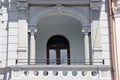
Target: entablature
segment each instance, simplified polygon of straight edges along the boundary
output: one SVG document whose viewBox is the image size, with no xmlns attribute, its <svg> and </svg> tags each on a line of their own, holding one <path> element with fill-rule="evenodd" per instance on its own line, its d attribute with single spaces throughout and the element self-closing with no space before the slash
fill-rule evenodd
<svg viewBox="0 0 120 80">
<path fill-rule="evenodd" d="M 101 5 L 100 6 L 101 2 L 100 4 L 101 0 L 18 0 L 17 6 L 18 8 L 24 10 L 22 9 L 27 9 L 29 5 L 30 6 L 54 6 L 58 4 L 66 6 L 89 6 L 93 9 L 99 9 Z"/>
<path fill-rule="evenodd" d="M 90 0 L 29 0 L 28 3 L 29 1 L 29 5 L 54 5 L 58 4 L 67 5 L 89 5 L 90 4 Z"/>
</svg>

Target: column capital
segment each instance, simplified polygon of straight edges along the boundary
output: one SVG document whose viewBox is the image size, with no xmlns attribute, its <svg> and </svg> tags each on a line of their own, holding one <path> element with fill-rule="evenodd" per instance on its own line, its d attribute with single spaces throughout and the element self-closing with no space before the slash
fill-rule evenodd
<svg viewBox="0 0 120 80">
<path fill-rule="evenodd" d="M 87 34 L 91 32 L 90 29 L 90 27 L 83 27 L 82 30 L 82 32 L 86 34 L 87 32 Z"/>
<path fill-rule="evenodd" d="M 17 2 L 17 6 L 19 10 L 27 10 L 28 6 L 28 1 L 26 0 L 18 0 Z"/>
<path fill-rule="evenodd" d="M 112 9 L 114 14 L 114 16 L 115 18 L 120 17 L 120 5 L 118 6 L 117 6 Z"/>
<path fill-rule="evenodd" d="M 33 34 L 37 32 L 37 28 L 35 27 L 29 27 L 28 30 L 28 32 Z"/>
</svg>

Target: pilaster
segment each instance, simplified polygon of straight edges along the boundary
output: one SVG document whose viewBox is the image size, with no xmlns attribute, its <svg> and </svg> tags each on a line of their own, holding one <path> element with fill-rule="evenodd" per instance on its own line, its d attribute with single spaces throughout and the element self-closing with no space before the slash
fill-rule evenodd
<svg viewBox="0 0 120 80">
<path fill-rule="evenodd" d="M 18 62 L 24 62 L 26 65 L 28 62 L 28 16 L 27 18 L 28 14 L 28 1 L 26 0 L 18 0 L 17 5 L 19 12 L 18 11 L 19 17 L 18 21 L 19 27 L 19 31 L 18 29 L 19 33 L 17 34 L 19 34 L 18 41 Z M 24 63 L 20 63 L 21 65 Z"/>
<path fill-rule="evenodd" d="M 100 37 L 100 30 L 99 26 L 100 28 L 99 23 L 100 16 L 101 4 L 101 0 L 91 0 L 90 5 L 90 19 L 91 25 L 90 23 L 91 27 L 91 43 L 90 48 L 91 46 L 90 54 L 91 52 L 90 57 L 92 58 L 91 61 L 93 65 L 97 63 L 94 63 L 94 62 L 101 57 L 100 54 L 103 54 L 100 52 L 101 50 L 100 44 L 101 46 Z M 96 56 L 99 55 L 99 57 L 99 58 Z"/>
</svg>

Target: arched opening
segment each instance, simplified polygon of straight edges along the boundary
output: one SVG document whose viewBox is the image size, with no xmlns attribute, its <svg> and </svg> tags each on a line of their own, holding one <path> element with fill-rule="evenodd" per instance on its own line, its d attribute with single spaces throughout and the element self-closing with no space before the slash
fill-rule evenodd
<svg viewBox="0 0 120 80">
<path fill-rule="evenodd" d="M 70 57 L 69 44 L 68 40 L 64 37 L 60 35 L 57 35 L 52 37 L 48 40 L 47 45 L 47 64 L 70 64 Z"/>
<path fill-rule="evenodd" d="M 48 45 L 48 46 L 53 45 L 54 45 L 58 44 L 60 47 L 60 43 L 62 46 L 63 42 L 65 47 L 66 46 L 66 44 L 70 52 L 68 53 L 70 53 L 70 57 L 66 56 L 68 57 L 66 59 L 68 60 L 69 57 L 70 61 L 67 61 L 66 61 L 68 65 L 69 63 L 70 62 L 71 65 L 78 64 L 84 64 L 85 59 L 84 48 L 84 34 L 82 32 L 82 24 L 76 19 L 72 17 L 61 15 L 54 15 L 52 16 L 48 16 L 39 20 L 39 23 L 37 25 L 37 33 L 35 34 L 36 42 L 36 55 L 35 53 L 36 64 L 46 64 L 50 62 L 50 61 L 51 60 L 47 61 L 47 54 L 48 52 L 47 47 L 47 43 Z M 52 43 L 55 42 L 53 41 L 57 39 L 60 38 L 62 42 L 60 42 Z M 58 62 L 54 62 L 55 65 L 55 63 L 58 64 L 62 64 L 59 61 Z M 57 58 L 55 55 L 55 59 Z M 65 64 L 64 62 L 63 64 Z M 51 37 L 52 36 L 54 37 Z"/>
</svg>

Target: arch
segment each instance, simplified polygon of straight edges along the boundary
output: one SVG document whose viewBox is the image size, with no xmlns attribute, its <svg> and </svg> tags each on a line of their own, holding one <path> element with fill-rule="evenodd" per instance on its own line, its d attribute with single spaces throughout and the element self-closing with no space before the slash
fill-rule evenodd
<svg viewBox="0 0 120 80">
<path fill-rule="evenodd" d="M 58 46 L 62 45 L 69 46 L 69 42 L 68 39 L 63 36 L 59 35 L 54 35 L 56 36 L 52 36 L 49 40 L 48 39 L 47 46 L 51 46 L 60 45 Z"/>
<path fill-rule="evenodd" d="M 57 15 L 63 15 L 72 17 L 78 20 L 79 22 L 80 20 L 80 24 L 81 22 L 82 26 L 88 27 L 90 24 L 89 25 L 89 20 L 87 16 L 88 15 L 84 15 L 86 14 L 81 10 L 76 9 L 72 8 L 69 8 L 63 7 L 59 9 L 54 7 L 52 8 L 47 9 L 42 12 L 38 13 L 34 16 L 32 17 L 30 21 L 29 26 L 37 26 L 37 24 L 39 21 L 41 19 L 48 16 Z"/>
</svg>

